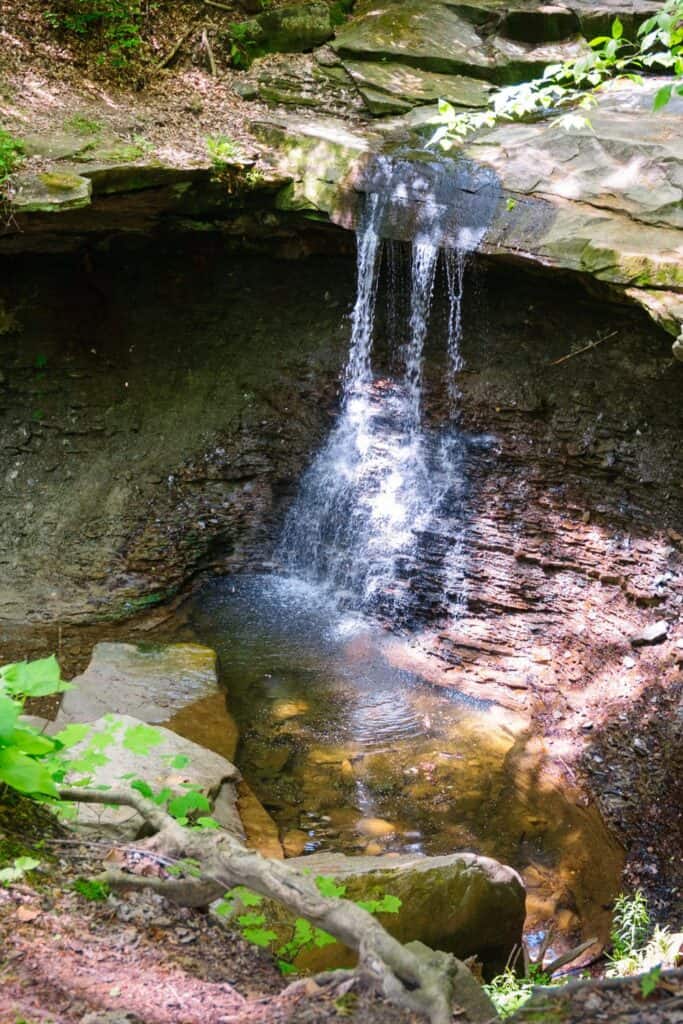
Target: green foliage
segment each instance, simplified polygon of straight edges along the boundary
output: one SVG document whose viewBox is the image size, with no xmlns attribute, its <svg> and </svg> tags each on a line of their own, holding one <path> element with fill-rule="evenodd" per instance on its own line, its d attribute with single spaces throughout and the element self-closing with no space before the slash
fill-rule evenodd
<svg viewBox="0 0 683 1024">
<path fill-rule="evenodd" d="M 619 957 L 628 955 L 642 947 L 645 943 L 650 932 L 651 926 L 650 916 L 646 899 L 641 890 L 637 890 L 632 895 L 620 894 L 615 901 L 611 934 L 613 957 Z"/>
<path fill-rule="evenodd" d="M 597 37 L 590 41 L 590 52 L 578 58 L 548 66 L 541 77 L 518 85 L 501 88 L 494 91 L 487 110 L 458 112 L 450 103 L 442 100 L 438 104 L 439 124 L 429 141 L 429 146 L 438 144 L 446 151 L 473 131 L 493 126 L 500 120 L 517 120 L 544 115 L 572 108 L 570 112 L 557 116 L 555 124 L 565 128 L 589 125 L 586 115 L 577 111 L 590 109 L 596 102 L 594 93 L 609 80 L 619 77 L 642 83 L 642 74 L 651 71 L 671 74 L 675 78 L 657 91 L 653 104 L 655 111 L 664 107 L 674 94 L 683 96 L 683 0 L 667 0 L 660 11 L 640 26 L 635 43 L 625 38 L 621 21 L 617 18 L 613 21 L 610 35 Z"/>
<path fill-rule="evenodd" d="M 322 948 L 337 941 L 333 936 L 302 918 L 297 918 L 294 922 L 289 940 L 276 947 L 278 935 L 269 928 L 265 914 L 261 912 L 239 913 L 243 909 L 256 910 L 263 905 L 263 897 L 243 886 L 230 889 L 216 906 L 215 912 L 221 916 L 229 917 L 236 923 L 245 939 L 265 948 L 271 948 L 277 959 L 278 966 L 283 974 L 296 974 L 295 960 L 306 949 Z M 396 913 L 402 904 L 399 897 L 384 895 L 374 900 L 357 901 L 357 905 L 373 913 Z M 315 884 L 322 896 L 331 899 L 345 898 L 346 886 L 336 882 L 333 877 L 320 875 L 315 878 Z"/>
<path fill-rule="evenodd" d="M 247 69 L 255 59 L 266 53 L 260 42 L 263 32 L 257 21 L 250 21 L 231 23 L 228 28 L 229 54 L 233 68 L 239 69 Z"/>
<path fill-rule="evenodd" d="M 644 974 L 640 980 L 640 985 L 641 993 L 644 998 L 648 998 L 658 987 L 660 977 L 662 968 L 661 964 L 657 964 Z"/>
<path fill-rule="evenodd" d="M 23 147 L 21 143 L 0 127 L 0 190 L 6 180 L 15 168 L 20 157 L 23 151 Z"/>
<path fill-rule="evenodd" d="M 483 986 L 494 1004 L 500 1016 L 504 1018 L 511 1015 L 523 1005 L 529 998 L 534 986 L 551 984 L 551 978 L 544 973 L 539 965 L 531 964 L 525 977 L 519 977 L 509 965 L 502 973 L 493 978 L 491 982 Z"/>
<path fill-rule="evenodd" d="M 96 38 L 101 46 L 100 62 L 119 70 L 126 68 L 133 59 L 139 55 L 142 48 L 141 28 L 142 14 L 142 0 L 54 0 L 52 9 L 45 14 L 46 18 L 53 27 L 67 31 L 81 37 Z"/>
<path fill-rule="evenodd" d="M 209 136 L 206 141 L 206 147 L 215 170 L 222 170 L 231 163 L 239 162 L 242 157 L 242 152 L 239 143 L 223 135 Z"/>
<path fill-rule="evenodd" d="M 610 977 L 630 976 L 644 974 L 641 983 L 642 995 L 647 996 L 656 988 L 662 967 L 676 967 L 680 958 L 679 951 L 683 942 L 683 934 L 671 932 L 667 927 L 656 924 L 653 928 L 646 900 L 641 890 L 637 890 L 633 895 L 620 894 L 615 903 L 611 935 L 612 949 L 606 974 Z"/>
<path fill-rule="evenodd" d="M 25 874 L 33 870 L 39 866 L 40 861 L 30 856 L 20 856 L 14 858 L 11 866 L 0 869 L 0 885 L 7 886 L 23 878 Z"/>
<path fill-rule="evenodd" d="M 102 124 L 96 121 L 79 114 L 74 114 L 64 120 L 63 125 L 66 130 L 75 132 L 76 134 L 86 136 L 93 136 L 99 134 L 102 129 Z"/>
<path fill-rule="evenodd" d="M 106 901 L 110 893 L 109 886 L 104 882 L 82 878 L 76 878 L 72 884 L 72 888 L 90 902 L 101 902 Z"/>
<path fill-rule="evenodd" d="M 62 745 L 58 738 L 45 737 L 32 727 L 18 724 L 26 698 L 47 696 L 68 690 L 71 686 L 61 679 L 60 668 L 53 656 L 31 662 L 13 663 L 0 667 L 0 782 L 22 793 L 34 796 L 57 796 L 56 781 L 63 777 L 63 767 L 56 756 Z"/>
</svg>

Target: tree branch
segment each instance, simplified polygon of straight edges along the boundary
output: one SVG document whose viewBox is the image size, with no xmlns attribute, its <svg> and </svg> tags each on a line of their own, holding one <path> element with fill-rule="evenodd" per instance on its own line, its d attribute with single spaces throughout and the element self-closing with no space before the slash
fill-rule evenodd
<svg viewBox="0 0 683 1024">
<path fill-rule="evenodd" d="M 202 877 L 186 881 L 154 878 L 120 872 L 107 872 L 99 878 L 116 888 L 152 889 L 184 905 L 206 905 L 227 889 L 241 885 L 282 904 L 289 910 L 327 932 L 358 954 L 360 970 L 373 978 L 388 999 L 397 1004 L 427 1015 L 432 1024 L 451 1024 L 454 999 L 473 1024 L 497 1019 L 494 1007 L 467 967 L 451 955 L 432 950 L 418 942 L 403 944 L 391 936 L 370 913 L 349 900 L 329 898 L 321 895 L 314 881 L 282 861 L 270 860 L 245 847 L 227 832 L 185 828 L 152 801 L 135 791 L 115 788 L 105 791 L 65 787 L 60 790 L 61 797 L 70 801 L 131 806 L 157 834 L 139 844 L 139 848 L 163 852 L 165 856 L 193 858 L 201 867 Z"/>
</svg>

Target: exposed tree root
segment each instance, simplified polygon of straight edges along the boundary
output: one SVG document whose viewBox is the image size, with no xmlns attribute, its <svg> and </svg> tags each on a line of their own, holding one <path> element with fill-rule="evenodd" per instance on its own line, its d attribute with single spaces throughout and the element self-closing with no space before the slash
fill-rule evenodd
<svg viewBox="0 0 683 1024">
<path fill-rule="evenodd" d="M 453 1017 L 476 1024 L 497 1019 L 494 1007 L 467 967 L 450 954 L 431 950 L 420 942 L 400 943 L 390 935 L 372 915 L 351 901 L 323 897 L 313 881 L 282 861 L 270 860 L 245 847 L 227 832 L 187 829 L 154 803 L 134 791 L 112 789 L 104 791 L 62 787 L 60 797 L 77 802 L 111 804 L 135 808 L 155 834 L 139 843 L 138 848 L 170 858 L 196 860 L 201 867 L 201 877 L 186 879 L 162 879 L 109 870 L 99 877 L 115 889 L 152 889 L 185 906 L 205 906 L 234 886 L 242 885 L 279 903 L 328 933 L 359 954 L 358 972 L 374 981 L 386 998 L 398 1005 L 425 1014 L 432 1024 L 451 1024 Z"/>
</svg>

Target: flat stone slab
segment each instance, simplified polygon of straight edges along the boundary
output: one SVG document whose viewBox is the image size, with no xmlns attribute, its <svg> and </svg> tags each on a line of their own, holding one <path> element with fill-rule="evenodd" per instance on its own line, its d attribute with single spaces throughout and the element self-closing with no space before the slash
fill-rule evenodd
<svg viewBox="0 0 683 1024">
<path fill-rule="evenodd" d="M 212 649 L 195 644 L 143 645 L 102 642 L 95 646 L 88 666 L 84 673 L 73 680 L 74 689 L 65 694 L 58 716 L 51 731 L 58 730 L 68 723 L 93 721 L 106 713 L 130 714 L 147 723 L 157 724 L 167 722 L 181 709 L 216 692 L 218 687 L 216 654 Z"/>
<path fill-rule="evenodd" d="M 213 815 L 220 824 L 243 842 L 244 832 L 237 808 L 237 784 L 240 778 L 239 770 L 223 757 L 175 734 L 169 730 L 157 727 L 153 729 L 139 719 L 126 715 L 105 715 L 90 724 L 88 736 L 69 750 L 75 768 L 66 780 L 68 784 L 88 776 L 91 787 L 127 787 L 136 779 L 143 779 L 155 793 L 167 787 L 177 796 L 186 795 L 188 784 L 197 787 L 213 804 Z M 138 838 L 143 828 L 143 820 L 133 809 L 124 807 L 99 807 L 95 805 L 77 805 L 77 817 L 70 823 L 76 828 L 110 835 L 120 840 L 128 841 Z M 88 759 L 92 752 L 98 753 L 97 761 L 107 760 L 102 764 L 91 764 Z M 150 733 L 160 738 L 161 742 L 151 742 Z"/>
<path fill-rule="evenodd" d="M 587 44 L 582 40 L 530 43 L 498 36 L 482 36 L 472 19 L 461 16 L 455 5 L 435 0 L 408 0 L 402 3 L 392 2 L 362 7 L 357 15 L 340 28 L 331 46 L 344 58 L 372 61 L 394 61 L 435 73 L 468 75 L 502 83 L 518 82 L 532 76 L 548 63 L 567 60 L 587 51 Z"/>
<path fill-rule="evenodd" d="M 86 177 L 70 172 L 58 170 L 33 174 L 17 175 L 17 189 L 12 201 L 12 209 L 14 213 L 58 213 L 90 205 L 92 187 L 91 183 Z"/>
<path fill-rule="evenodd" d="M 440 99 L 444 99 L 456 106 L 469 107 L 481 107 L 486 105 L 491 87 L 481 80 L 461 75 L 447 75 L 431 72 L 394 62 L 349 61 L 342 62 L 364 99 L 369 110 L 378 114 L 408 110 L 417 105 L 433 103 Z"/>
</svg>

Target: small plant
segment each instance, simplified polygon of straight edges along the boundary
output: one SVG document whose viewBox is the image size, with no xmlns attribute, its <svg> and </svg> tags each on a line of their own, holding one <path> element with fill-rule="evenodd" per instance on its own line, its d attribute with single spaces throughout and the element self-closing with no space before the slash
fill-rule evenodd
<svg viewBox="0 0 683 1024">
<path fill-rule="evenodd" d="M 638 890 L 632 895 L 621 894 L 615 902 L 611 935 L 612 949 L 606 974 L 610 977 L 617 977 L 645 974 L 641 981 L 641 989 L 645 997 L 655 989 L 661 967 L 676 967 L 680 959 L 683 942 L 683 934 L 671 932 L 666 926 L 652 925 L 646 899 L 642 891 Z"/>
<path fill-rule="evenodd" d="M 21 142 L 13 137 L 0 127 L 0 191 L 10 175 L 15 168 L 23 152 L 23 147 Z"/>
<path fill-rule="evenodd" d="M 99 134 L 102 129 L 101 123 L 95 120 L 91 119 L 79 114 L 75 114 L 64 120 L 63 124 L 66 130 L 75 132 L 76 134 L 86 136 L 93 136 Z"/>
<path fill-rule="evenodd" d="M 88 901 L 93 902 L 101 902 L 106 901 L 110 893 L 109 886 L 104 882 L 82 878 L 76 878 L 72 884 L 72 888 Z"/>
<path fill-rule="evenodd" d="M 613 956 L 618 957 L 626 956 L 641 948 L 645 943 L 651 930 L 651 921 L 646 899 L 641 890 L 637 890 L 632 895 L 620 894 L 615 901 L 611 934 Z"/>
<path fill-rule="evenodd" d="M 0 869 L 0 885 L 5 886 L 11 885 L 15 882 L 20 880 L 29 872 L 36 869 L 39 865 L 41 861 L 29 856 L 21 856 L 14 858 L 11 866 Z"/>
<path fill-rule="evenodd" d="M 494 977 L 490 983 L 484 985 L 485 990 L 496 1008 L 500 1016 L 504 1018 L 516 1012 L 530 997 L 533 987 L 537 985 L 548 985 L 552 983 L 549 975 L 543 972 L 542 968 L 536 964 L 531 964 L 526 975 L 521 977 L 509 966 L 500 974 Z"/>
<path fill-rule="evenodd" d="M 274 946 L 279 937 L 269 926 L 265 914 L 260 910 L 264 898 L 241 885 L 230 890 L 216 907 L 216 913 L 234 920 L 246 940 L 264 948 L 271 948 L 277 959 L 278 966 L 283 975 L 296 973 L 295 962 L 301 953 L 308 949 L 322 948 L 337 941 L 333 936 L 302 918 L 297 918 L 294 922 L 289 940 L 279 946 Z M 375 899 L 355 902 L 371 913 L 397 913 L 402 904 L 398 897 L 387 894 Z M 328 876 L 316 876 L 315 883 L 319 892 L 328 899 L 340 899 L 346 895 L 346 887 Z M 239 913 L 243 908 L 247 913 Z"/>
<path fill-rule="evenodd" d="M 240 161 L 242 157 L 242 153 L 241 148 L 237 142 L 223 135 L 209 136 L 206 141 L 207 150 L 211 158 L 214 169 L 219 170 L 223 170 L 227 165 Z"/>
<path fill-rule="evenodd" d="M 14 663 L 0 667 L 0 782 L 20 792 L 31 795 L 57 796 L 56 780 L 63 777 L 63 767 L 55 756 L 63 745 L 58 739 L 46 737 L 30 726 L 20 724 L 19 720 L 26 698 L 47 696 L 70 689 L 70 685 L 62 680 L 59 665 L 53 656 L 35 661 Z"/>
<path fill-rule="evenodd" d="M 229 54 L 233 67 L 237 69 L 247 69 L 256 58 L 264 55 L 265 51 L 260 42 L 264 32 L 258 22 L 253 20 L 237 23 L 232 23 L 228 28 L 228 36 Z"/>
</svg>

